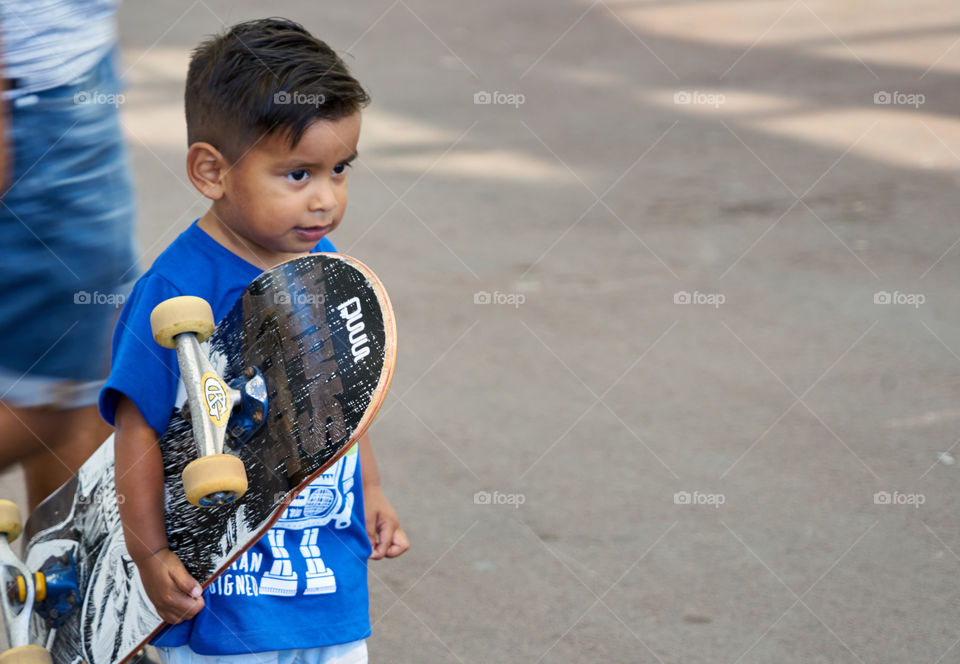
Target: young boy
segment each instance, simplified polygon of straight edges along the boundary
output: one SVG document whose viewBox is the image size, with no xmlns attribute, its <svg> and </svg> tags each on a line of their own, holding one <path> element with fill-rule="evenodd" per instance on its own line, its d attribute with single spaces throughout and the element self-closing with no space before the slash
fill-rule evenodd
<svg viewBox="0 0 960 664">
<path fill-rule="evenodd" d="M 187 174 L 196 188 L 213 202 L 208 211 L 167 248 L 136 284 L 114 333 L 112 372 L 99 398 L 103 417 L 116 426 L 116 481 L 126 542 L 150 598 L 163 620 L 174 625 L 154 640 L 166 662 L 367 662 L 365 639 L 370 633 L 366 572 L 366 558 L 397 557 L 410 545 L 381 487 L 368 436 L 311 486 L 336 495 L 337 513 L 294 519 L 287 515 L 205 593 L 166 544 L 161 454 L 158 442 L 175 408 L 184 402 L 175 353 L 153 343 L 148 317 L 154 306 L 169 297 L 194 294 L 210 301 L 217 322 L 225 315 L 247 285 L 262 272 L 286 260 L 314 251 L 335 251 L 327 235 L 339 226 L 347 201 L 347 170 L 357 155 L 361 109 L 370 98 L 333 51 L 298 25 L 280 18 L 244 22 L 198 46 L 189 67 L 185 98 L 188 135 Z"/>
</svg>

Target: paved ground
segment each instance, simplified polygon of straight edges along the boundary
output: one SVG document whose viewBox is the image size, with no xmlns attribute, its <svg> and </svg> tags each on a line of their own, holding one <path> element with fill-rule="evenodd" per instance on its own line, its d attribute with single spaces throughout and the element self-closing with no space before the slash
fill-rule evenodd
<svg viewBox="0 0 960 664">
<path fill-rule="evenodd" d="M 266 12 L 298 19 L 341 51 L 373 96 L 351 185 L 351 208 L 334 241 L 378 270 L 395 300 L 402 343 L 394 389 L 372 432 L 385 484 L 414 543 L 408 556 L 371 565 L 372 662 L 931 663 L 960 658 L 958 468 L 945 453 L 960 443 L 960 317 L 958 307 L 960 140 L 960 10 L 952 2 L 706 1 L 571 1 L 275 3 L 176 1 L 125 5 L 120 24 L 131 86 L 123 110 L 134 153 L 145 264 L 205 207 L 183 176 L 182 82 L 188 51 L 203 35 Z"/>
</svg>

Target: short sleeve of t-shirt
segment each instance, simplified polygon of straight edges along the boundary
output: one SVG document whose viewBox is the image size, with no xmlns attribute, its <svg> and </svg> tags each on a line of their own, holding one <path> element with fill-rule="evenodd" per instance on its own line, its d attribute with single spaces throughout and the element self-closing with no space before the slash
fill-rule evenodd
<svg viewBox="0 0 960 664">
<path fill-rule="evenodd" d="M 99 396 L 99 406 L 102 417 L 110 424 L 114 426 L 116 409 L 120 396 L 125 396 L 133 402 L 149 425 L 159 435 L 165 433 L 171 414 L 170 404 L 175 402 L 179 377 L 176 350 L 161 347 L 153 338 L 150 317 L 153 307 L 164 300 L 181 295 L 169 281 L 157 274 L 148 274 L 137 282 L 119 318 L 113 341 L 111 373 Z"/>
</svg>

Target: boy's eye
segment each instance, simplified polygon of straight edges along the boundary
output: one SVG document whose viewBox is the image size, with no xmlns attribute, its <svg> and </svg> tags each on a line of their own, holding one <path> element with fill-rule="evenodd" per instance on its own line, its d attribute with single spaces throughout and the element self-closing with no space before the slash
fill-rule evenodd
<svg viewBox="0 0 960 664">
<path fill-rule="evenodd" d="M 308 172 L 304 169 L 297 169 L 287 174 L 288 178 L 296 182 L 302 181 L 308 177 Z"/>
<path fill-rule="evenodd" d="M 341 175 L 345 173 L 346 169 L 351 167 L 351 164 L 345 162 L 341 162 L 334 167 L 332 171 L 334 175 Z"/>
</svg>

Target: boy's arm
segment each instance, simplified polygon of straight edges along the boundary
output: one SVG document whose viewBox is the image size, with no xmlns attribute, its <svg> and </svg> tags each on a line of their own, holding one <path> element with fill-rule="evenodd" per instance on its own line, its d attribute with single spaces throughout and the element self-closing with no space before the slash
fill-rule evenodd
<svg viewBox="0 0 960 664">
<path fill-rule="evenodd" d="M 366 526 L 373 550 L 371 555 L 371 559 L 394 558 L 408 550 L 410 545 L 406 534 L 400 526 L 396 512 L 387 499 L 381 487 L 378 469 L 368 435 L 364 434 L 358 441 L 362 478 Z"/>
<path fill-rule="evenodd" d="M 128 552 L 139 570 L 147 595 L 164 621 L 173 624 L 194 617 L 204 606 L 201 587 L 167 546 L 165 527 L 163 473 L 162 456 L 155 431 L 149 426 L 133 402 L 125 397 L 120 397 L 116 407 L 115 456 L 115 478 L 119 510 Z"/>
</svg>

